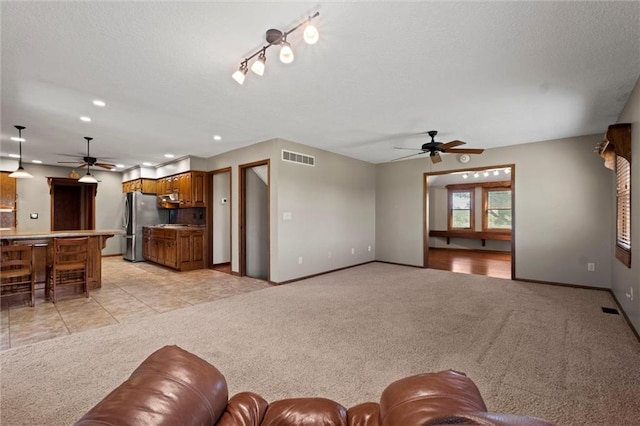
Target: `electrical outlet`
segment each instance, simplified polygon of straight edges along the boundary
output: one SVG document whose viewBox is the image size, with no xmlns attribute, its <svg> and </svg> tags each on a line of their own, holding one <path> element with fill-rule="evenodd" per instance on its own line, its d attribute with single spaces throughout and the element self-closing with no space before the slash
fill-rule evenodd
<svg viewBox="0 0 640 426">
<path fill-rule="evenodd" d="M 596 263 L 590 262 L 588 263 L 587 264 L 587 270 L 591 272 L 595 271 L 595 264 Z"/>
<path fill-rule="evenodd" d="M 304 257 L 300 256 L 298 258 L 298 264 L 302 264 L 303 262 L 303 258 Z"/>
<path fill-rule="evenodd" d="M 368 246 L 368 251 L 371 252 L 371 246 Z"/>
<path fill-rule="evenodd" d="M 355 254 L 355 248 L 352 248 L 351 250 L 351 254 Z"/>
</svg>

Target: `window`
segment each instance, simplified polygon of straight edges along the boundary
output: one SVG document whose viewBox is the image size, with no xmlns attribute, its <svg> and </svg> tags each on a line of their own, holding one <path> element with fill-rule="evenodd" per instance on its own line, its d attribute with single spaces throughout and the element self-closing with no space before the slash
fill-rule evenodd
<svg viewBox="0 0 640 426">
<path fill-rule="evenodd" d="M 460 229 L 465 229 L 474 230 L 474 189 L 473 189 L 459 190 L 449 190 L 449 213 L 448 228 L 449 230 Z"/>
<path fill-rule="evenodd" d="M 631 202 L 630 179 L 630 163 L 623 157 L 618 155 L 616 158 L 616 250 L 616 257 L 622 261 L 626 266 L 630 267 L 631 235 L 630 227 L 631 223 Z"/>
<path fill-rule="evenodd" d="M 483 231 L 502 231 L 509 232 L 512 228 L 512 193 L 510 188 L 485 188 L 483 190 Z"/>
</svg>

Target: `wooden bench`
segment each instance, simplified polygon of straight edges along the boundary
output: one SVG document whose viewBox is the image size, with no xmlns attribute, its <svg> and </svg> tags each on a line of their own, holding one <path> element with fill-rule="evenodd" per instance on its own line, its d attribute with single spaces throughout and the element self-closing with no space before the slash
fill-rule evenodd
<svg viewBox="0 0 640 426">
<path fill-rule="evenodd" d="M 511 232 L 485 232 L 477 231 L 455 230 L 432 230 L 428 232 L 430 237 L 445 237 L 447 240 L 447 245 L 450 244 L 450 238 L 481 239 L 483 248 L 486 244 L 486 240 L 490 240 L 511 241 Z"/>
</svg>

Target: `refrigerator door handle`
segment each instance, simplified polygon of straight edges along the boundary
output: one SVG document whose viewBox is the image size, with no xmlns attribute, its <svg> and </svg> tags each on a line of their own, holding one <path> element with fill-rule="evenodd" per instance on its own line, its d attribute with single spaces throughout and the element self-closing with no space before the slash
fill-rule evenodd
<svg viewBox="0 0 640 426">
<path fill-rule="evenodd" d="M 127 234 L 131 234 L 132 233 L 129 228 L 130 212 L 130 206 L 128 194 L 125 194 L 124 206 L 123 213 L 123 226 Z"/>
</svg>

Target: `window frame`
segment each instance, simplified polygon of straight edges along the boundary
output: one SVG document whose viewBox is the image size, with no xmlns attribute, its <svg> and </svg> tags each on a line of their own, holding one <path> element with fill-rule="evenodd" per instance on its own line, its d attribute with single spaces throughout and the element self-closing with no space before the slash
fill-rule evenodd
<svg viewBox="0 0 640 426">
<path fill-rule="evenodd" d="M 615 248 L 615 255 L 626 267 L 631 268 L 631 251 L 632 247 L 631 234 L 632 208 L 632 197 L 631 193 L 632 189 L 631 133 L 632 123 L 617 123 L 609 126 L 602 142 L 596 147 L 599 154 L 604 160 L 604 166 L 609 169 L 613 170 L 616 176 L 615 181 Z M 627 188 L 625 190 L 628 194 L 627 200 L 628 212 L 626 228 L 628 235 L 628 247 L 619 245 L 620 235 L 623 231 L 620 221 L 621 216 L 619 211 L 620 199 L 619 201 L 620 186 L 618 168 L 618 157 L 625 159 L 628 165 L 628 178 L 625 180 Z"/>
<path fill-rule="evenodd" d="M 482 200 L 483 204 L 482 219 L 482 232 L 495 232 L 502 233 L 511 234 L 513 227 L 513 222 L 512 220 L 511 228 L 507 229 L 499 228 L 488 228 L 488 212 L 489 192 L 502 191 L 509 191 L 511 194 L 511 204 L 509 209 L 512 213 L 512 219 L 513 217 L 513 192 L 511 186 L 501 186 L 497 187 L 483 186 L 482 189 Z M 499 209 L 502 210 L 507 210 L 505 209 Z"/>
<path fill-rule="evenodd" d="M 475 231 L 475 187 L 469 187 L 467 188 L 448 188 L 448 211 L 447 230 L 466 230 Z M 470 193 L 470 206 L 469 210 L 470 218 L 470 226 L 465 228 L 457 227 L 453 227 L 453 211 L 454 211 L 452 203 L 453 195 L 453 194 L 457 193 Z M 454 209 L 457 210 L 467 210 L 465 209 Z"/>
</svg>

